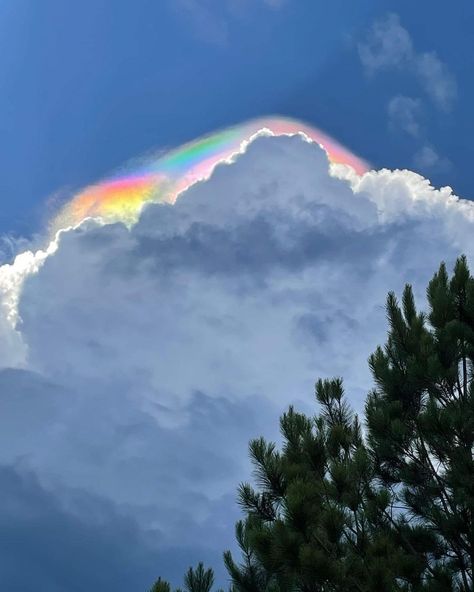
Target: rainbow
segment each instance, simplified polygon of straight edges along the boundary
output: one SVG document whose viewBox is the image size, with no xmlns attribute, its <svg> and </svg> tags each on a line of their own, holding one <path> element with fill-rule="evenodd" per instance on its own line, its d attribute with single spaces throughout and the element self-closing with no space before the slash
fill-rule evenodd
<svg viewBox="0 0 474 592">
<path fill-rule="evenodd" d="M 101 219 L 104 223 L 123 222 L 130 226 L 137 221 L 142 207 L 147 202 L 173 203 L 181 192 L 194 183 L 210 176 L 217 163 L 227 160 L 242 149 L 242 144 L 264 128 L 276 135 L 303 133 L 309 138 L 324 147 L 332 163 L 350 165 L 360 176 L 369 169 L 368 164 L 357 157 L 329 136 L 316 128 L 293 119 L 278 117 L 257 119 L 207 136 L 155 157 L 150 157 L 98 183 L 87 187 L 75 195 L 60 210 L 51 223 L 52 232 L 79 224 L 87 218 Z"/>
</svg>

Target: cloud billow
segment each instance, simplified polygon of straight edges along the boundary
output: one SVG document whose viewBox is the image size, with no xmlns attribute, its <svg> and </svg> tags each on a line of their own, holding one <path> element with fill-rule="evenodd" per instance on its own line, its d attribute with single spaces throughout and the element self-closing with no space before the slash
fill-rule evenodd
<svg viewBox="0 0 474 592">
<path fill-rule="evenodd" d="M 79 562 L 95 552 L 101 557 L 122 556 L 109 542 L 106 534 L 133 532 L 136 553 L 130 560 L 130 577 L 143 587 L 138 572 L 147 573 L 153 556 L 157 572 L 175 579 L 188 562 L 204 559 L 219 565 L 221 550 L 233 544 L 233 523 L 238 515 L 234 492 L 239 481 L 250 476 L 245 443 L 258 434 L 277 439 L 277 418 L 290 402 L 309 407 L 315 378 L 343 374 L 351 402 L 359 409 L 371 384 L 366 361 L 370 352 L 385 338 L 384 300 L 388 289 L 400 291 L 406 281 L 412 282 L 421 300 L 426 281 L 443 258 L 450 265 L 461 252 L 474 255 L 474 206 L 453 196 L 448 188 L 435 191 L 423 177 L 407 171 L 371 171 L 359 179 L 342 166 L 331 166 L 321 147 L 300 137 L 257 137 L 234 162 L 217 166 L 210 178 L 191 186 L 173 205 L 151 204 L 144 208 L 139 222 L 129 230 L 121 224 L 103 225 L 89 223 L 60 234 L 56 249 L 25 276 L 18 303 L 18 330 L 26 356 L 18 367 L 0 373 L 2 420 L 0 459 L 4 471 L 19 483 L 18 469 L 28 473 L 27 486 L 36 500 L 50 499 L 62 532 L 70 538 L 97 527 L 85 518 L 92 512 L 105 526 L 97 540 L 77 549 Z M 13 545 L 9 553 L 28 562 L 27 547 L 36 540 L 25 528 L 25 553 Z M 74 552 L 65 546 L 60 568 L 74 574 Z M 97 588 L 106 576 L 99 572 L 86 586 Z M 12 588 L 28 589 L 10 573 Z M 20 504 L 19 511 L 27 525 L 28 507 Z M 112 560 L 102 563 L 102 571 L 114 571 Z M 4 269 L 0 279 L 12 277 L 12 269 Z M 6 327 L 1 337 L 15 344 Z M 54 557 L 43 569 L 54 572 Z M 72 590 L 60 582 L 58 590 Z"/>
</svg>

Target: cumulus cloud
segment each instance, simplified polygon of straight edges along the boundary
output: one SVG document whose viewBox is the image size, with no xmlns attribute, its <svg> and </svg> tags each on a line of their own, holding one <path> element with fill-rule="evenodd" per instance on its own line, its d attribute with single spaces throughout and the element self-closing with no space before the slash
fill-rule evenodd
<svg viewBox="0 0 474 592">
<path fill-rule="evenodd" d="M 324 150 L 301 137 L 257 137 L 233 163 L 218 165 L 210 179 L 189 187 L 174 205 L 149 204 L 135 226 L 87 224 L 60 234 L 53 246 L 40 254 L 29 254 L 0 270 L 5 316 L 0 342 L 4 350 L 17 349 L 5 365 L 17 366 L 0 372 L 0 462 L 6 471 L 24 471 L 32 497 L 48 498 L 58 516 L 58 530 L 70 536 L 85 521 L 88 533 L 96 531 L 86 517 L 99 503 L 108 524 L 96 548 L 97 556 L 121 555 L 108 539 L 131 531 L 147 574 L 150 552 L 156 557 L 156 571 L 175 579 L 188 562 L 203 559 L 220 566 L 220 551 L 232 544 L 236 484 L 250 475 L 245 443 L 258 434 L 277 439 L 277 417 L 291 401 L 310 409 L 315 378 L 342 374 L 353 403 L 359 410 L 371 383 L 366 361 L 370 352 L 385 338 L 385 294 L 410 280 L 423 301 L 426 282 L 442 258 L 451 264 L 459 253 L 474 254 L 474 207 L 452 195 L 450 188 L 435 190 L 424 177 L 408 171 L 371 171 L 360 179 L 344 166 L 330 167 Z M 76 560 L 67 545 L 59 559 L 62 571 Z M 85 558 L 95 549 L 86 534 L 87 548 L 77 550 Z M 135 575 L 141 560 L 132 559 L 130 569 Z M 101 573 L 89 588 L 99 589 Z M 71 491 L 75 491 L 82 502 L 72 502 Z M 28 517 L 26 503 L 17 512 Z M 70 590 L 62 582 L 56 590 Z M 12 545 L 10 555 L 21 552 Z"/>
</svg>

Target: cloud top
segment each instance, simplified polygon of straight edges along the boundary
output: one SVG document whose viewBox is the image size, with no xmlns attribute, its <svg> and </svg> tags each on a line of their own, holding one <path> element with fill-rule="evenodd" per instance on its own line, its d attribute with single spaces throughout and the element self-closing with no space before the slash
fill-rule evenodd
<svg viewBox="0 0 474 592">
<path fill-rule="evenodd" d="M 231 160 L 245 149 L 246 145 L 251 138 L 258 134 L 289 135 L 302 133 L 309 139 L 323 146 L 332 162 L 349 165 L 360 175 L 369 169 L 367 164 L 322 131 L 296 120 L 280 117 L 268 117 L 251 121 L 207 136 L 165 153 L 138 160 L 113 176 L 83 190 L 73 197 L 58 213 L 52 223 L 53 232 L 78 224 L 87 218 L 99 218 L 107 223 L 116 221 L 132 224 L 137 221 L 143 204 L 150 202 L 173 203 L 179 194 L 197 181 L 208 178 L 218 163 Z"/>
</svg>

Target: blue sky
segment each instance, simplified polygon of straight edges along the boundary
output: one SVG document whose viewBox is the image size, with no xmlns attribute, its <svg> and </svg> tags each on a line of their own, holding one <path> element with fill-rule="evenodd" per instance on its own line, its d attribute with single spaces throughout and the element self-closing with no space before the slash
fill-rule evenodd
<svg viewBox="0 0 474 592">
<path fill-rule="evenodd" d="M 70 191 L 94 180 L 128 160 L 148 150 L 176 145 L 209 131 L 259 115 L 278 113 L 304 119 L 321 127 L 376 166 L 422 168 L 436 185 L 451 184 L 458 195 L 469 197 L 474 194 L 470 165 L 473 152 L 470 140 L 474 131 L 471 108 L 474 101 L 472 32 L 474 25 L 474 7 L 470 1 L 462 0 L 448 10 L 444 3 L 373 0 L 320 2 L 306 0 L 274 2 L 261 0 L 169 0 L 153 1 L 87 0 L 67 3 L 60 0 L 5 0 L 0 7 L 0 136 L 0 191 L 3 196 L 0 230 L 25 235 L 37 230 L 48 218 L 47 199 L 63 199 Z M 369 36 L 374 23 L 395 11 L 411 37 L 415 53 L 434 52 L 456 84 L 457 93 L 448 110 L 440 111 L 425 95 L 416 76 L 405 68 L 383 69 L 370 77 L 362 65 L 357 47 Z M 389 122 L 388 103 L 399 94 L 414 101 L 423 137 L 403 133 Z M 426 145 L 437 153 L 439 160 L 413 158 Z"/>
</svg>

